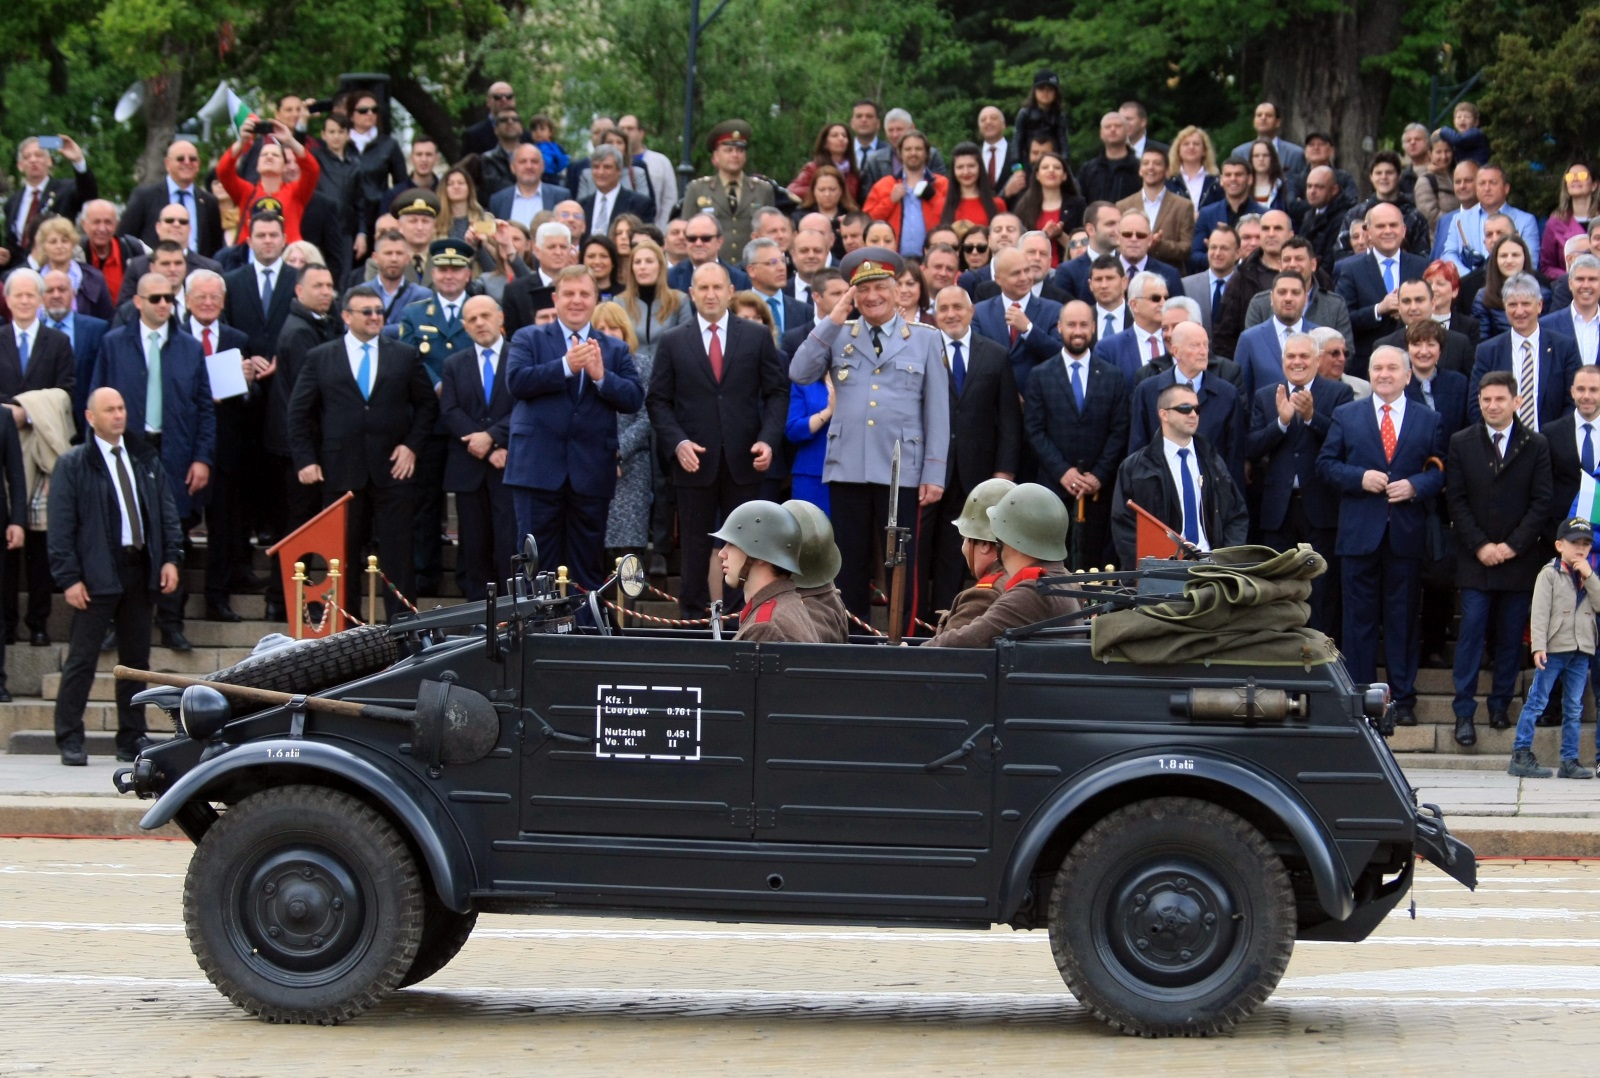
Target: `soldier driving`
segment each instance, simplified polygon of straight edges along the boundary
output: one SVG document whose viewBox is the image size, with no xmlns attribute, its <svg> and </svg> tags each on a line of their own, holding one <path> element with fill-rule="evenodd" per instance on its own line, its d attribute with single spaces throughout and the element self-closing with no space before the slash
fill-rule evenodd
<svg viewBox="0 0 1600 1078">
<path fill-rule="evenodd" d="M 900 256 L 884 248 L 865 247 L 848 254 L 839 267 L 851 284 L 827 318 L 819 320 L 790 362 L 790 376 L 797 384 L 811 384 L 831 370 L 836 393 L 823 478 L 829 485 L 841 562 L 837 585 L 847 610 L 865 621 L 870 614 L 870 594 L 875 560 L 874 543 L 890 513 L 890 484 L 895 443 L 901 444 L 903 484 L 895 491 L 897 520 L 917 521 L 919 506 L 933 505 L 943 496 L 950 432 L 949 387 L 940 335 L 934 327 L 907 323 L 897 312 L 895 279 L 905 266 Z M 917 533 L 912 528 L 906 556 L 908 564 L 916 564 Z M 914 616 L 917 604 L 913 594 L 903 607 Z M 853 306 L 860 311 L 860 320 L 848 319 Z"/>
<path fill-rule="evenodd" d="M 1081 608 L 1076 598 L 1040 595 L 1037 584 L 1042 577 L 1064 574 L 1068 514 L 1064 504 L 1052 491 L 1036 483 L 1020 484 L 986 512 L 1000 549 L 1000 557 L 1006 576 L 1003 589 L 985 611 L 962 628 L 942 630 L 923 646 L 986 648 L 1006 630 L 1074 612 Z"/>
<path fill-rule="evenodd" d="M 791 576 L 800 571 L 801 525 L 787 509 L 771 501 L 755 500 L 736 506 L 713 537 L 725 542 L 718 555 L 727 586 L 745 591 L 749 598 L 740 615 L 740 628 L 734 639 L 761 642 L 819 642 L 817 631 Z"/>
<path fill-rule="evenodd" d="M 747 152 L 752 133 L 749 125 L 743 120 L 733 119 L 718 124 L 709 132 L 707 142 L 715 169 L 714 175 L 693 179 L 685 187 L 680 213 L 686 219 L 710 209 L 721 226 L 724 241 L 718 256 L 726 263 L 736 264 L 741 261 L 745 245 L 751 239 L 755 212 L 762 207 L 776 205 L 778 187 L 773 181 L 746 173 Z"/>
<path fill-rule="evenodd" d="M 958 518 L 951 522 L 963 538 L 961 549 L 966 565 L 976 581 L 975 585 L 958 593 L 949 609 L 941 617 L 936 630 L 940 633 L 964 627 L 987 611 L 1004 590 L 1006 572 L 1000 556 L 1000 547 L 987 513 L 988 509 L 997 504 L 1017 486 L 1007 479 L 991 478 L 978 484 L 969 495 Z"/>
<path fill-rule="evenodd" d="M 848 614 L 833 581 L 838 572 L 841 560 L 828 516 L 816 504 L 795 498 L 782 504 L 795 517 L 801 528 L 801 544 L 798 559 L 800 567 L 792 579 L 814 623 L 820 643 L 848 643 L 849 631 Z"/>
</svg>

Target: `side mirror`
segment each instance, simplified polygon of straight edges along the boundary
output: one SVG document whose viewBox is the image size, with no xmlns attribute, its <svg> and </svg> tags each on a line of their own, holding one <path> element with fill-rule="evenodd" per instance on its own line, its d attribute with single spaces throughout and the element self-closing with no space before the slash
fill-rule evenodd
<svg viewBox="0 0 1600 1078">
<path fill-rule="evenodd" d="M 645 572 L 640 558 L 635 554 L 626 554 L 621 560 L 617 570 L 617 580 L 622 591 L 630 598 L 637 598 L 643 593 L 645 586 Z"/>
</svg>

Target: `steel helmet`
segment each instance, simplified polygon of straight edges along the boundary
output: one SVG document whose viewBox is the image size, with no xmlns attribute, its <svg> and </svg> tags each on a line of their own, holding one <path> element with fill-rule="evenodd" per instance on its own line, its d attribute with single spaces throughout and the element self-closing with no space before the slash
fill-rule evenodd
<svg viewBox="0 0 1600 1078">
<path fill-rule="evenodd" d="M 795 516 L 778 503 L 762 500 L 752 500 L 736 507 L 727 516 L 722 527 L 711 535 L 736 547 L 750 558 L 762 560 L 793 573 L 799 572 L 798 560 L 801 547 L 802 529 Z"/>
<path fill-rule="evenodd" d="M 793 577 L 795 585 L 800 588 L 820 587 L 833 581 L 842 565 L 842 557 L 835 543 L 830 520 L 820 507 L 805 500 L 793 499 L 783 503 L 782 507 L 794 516 L 801 528 L 801 542 L 798 558 L 800 567 Z"/>
<path fill-rule="evenodd" d="M 1067 555 L 1066 536 L 1069 524 L 1069 515 L 1063 502 L 1052 491 L 1038 484 L 1027 483 L 1018 485 L 987 511 L 995 536 L 999 542 L 1029 557 L 1044 561 L 1063 561 Z"/>
<path fill-rule="evenodd" d="M 952 522 L 963 538 L 992 543 L 997 541 L 987 513 L 988 509 L 996 504 L 1017 486 L 1013 481 L 999 478 L 990 478 L 978 484 L 969 494 L 958 518 Z"/>
</svg>

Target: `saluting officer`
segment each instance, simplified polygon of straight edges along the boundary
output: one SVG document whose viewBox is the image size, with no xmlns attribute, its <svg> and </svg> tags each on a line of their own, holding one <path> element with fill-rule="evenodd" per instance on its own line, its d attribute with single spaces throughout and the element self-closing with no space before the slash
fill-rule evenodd
<svg viewBox="0 0 1600 1078">
<path fill-rule="evenodd" d="M 709 133 L 707 143 L 716 170 L 713 175 L 692 180 L 686 185 L 679 215 L 686 219 L 710 209 L 720 224 L 724 240 L 719 256 L 724 263 L 736 264 L 741 261 L 745 244 L 751 239 L 755 212 L 762 207 L 776 205 L 779 185 L 764 177 L 747 174 L 745 170 L 751 128 L 744 120 L 734 119 L 717 124 Z"/>
<path fill-rule="evenodd" d="M 802 539 L 798 558 L 799 568 L 793 577 L 798 593 L 814 623 L 819 641 L 825 643 L 848 643 L 849 629 L 848 615 L 834 581 L 842 561 L 827 514 L 815 504 L 804 500 L 793 499 L 782 504 L 800 524 Z"/>
<path fill-rule="evenodd" d="M 794 516 L 782 506 L 769 501 L 753 500 L 734 507 L 713 537 L 725 542 L 719 553 L 726 587 L 744 591 L 749 597 L 740 615 L 740 628 L 734 639 L 761 642 L 820 642 L 815 624 L 797 590 L 793 575 L 800 572 L 801 526 Z"/>
<path fill-rule="evenodd" d="M 990 478 L 978 484 L 967 497 L 959 517 L 951 522 L 963 539 L 961 550 L 967 567 L 976 581 L 975 585 L 958 593 L 938 623 L 937 633 L 962 628 L 986 612 L 1005 588 L 1006 572 L 1000 556 L 1000 546 L 987 512 L 1015 488 L 1015 482 L 1001 478 Z"/>
<path fill-rule="evenodd" d="M 429 269 L 434 296 L 411 303 L 403 309 L 399 329 L 399 339 L 417 349 L 436 395 L 441 393 L 445 361 L 459 352 L 470 352 L 474 344 L 463 323 L 467 284 L 471 279 L 473 250 L 464 240 L 447 238 L 433 241 L 429 247 Z M 441 527 L 444 504 L 443 480 L 450 438 L 442 416 L 420 449 L 417 462 L 417 510 L 413 541 L 418 594 L 436 594 L 443 573 Z"/>
<path fill-rule="evenodd" d="M 831 370 L 836 395 L 823 479 L 829 485 L 836 540 L 843 558 L 837 582 L 847 610 L 866 621 L 870 614 L 870 592 L 874 569 L 874 543 L 887 521 L 894 445 L 901 444 L 901 485 L 897 493 L 897 520 L 912 530 L 907 559 L 916 563 L 918 507 L 937 503 L 943 494 L 950 434 L 949 386 L 940 334 L 933 326 L 906 323 L 896 311 L 894 281 L 905 265 L 899 255 L 885 248 L 865 247 L 846 255 L 840 267 L 850 285 L 828 317 L 817 322 L 790 362 L 792 381 L 809 385 Z M 914 617 L 918 606 L 914 592 L 905 607 Z M 860 320 L 848 319 L 853 306 L 860 312 Z"/>
</svg>

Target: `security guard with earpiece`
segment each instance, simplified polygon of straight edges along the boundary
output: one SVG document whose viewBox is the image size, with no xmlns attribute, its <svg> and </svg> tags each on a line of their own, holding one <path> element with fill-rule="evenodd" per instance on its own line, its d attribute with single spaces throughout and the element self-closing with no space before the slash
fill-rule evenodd
<svg viewBox="0 0 1600 1078">
<path fill-rule="evenodd" d="M 803 599 L 799 596 L 793 576 L 800 571 L 802 528 L 794 516 L 781 505 L 768 501 L 752 500 L 733 509 L 713 537 L 724 541 L 719 555 L 726 586 L 743 590 L 749 598 L 740 615 L 740 627 L 734 639 L 761 642 L 819 642 L 817 631 Z"/>
</svg>

